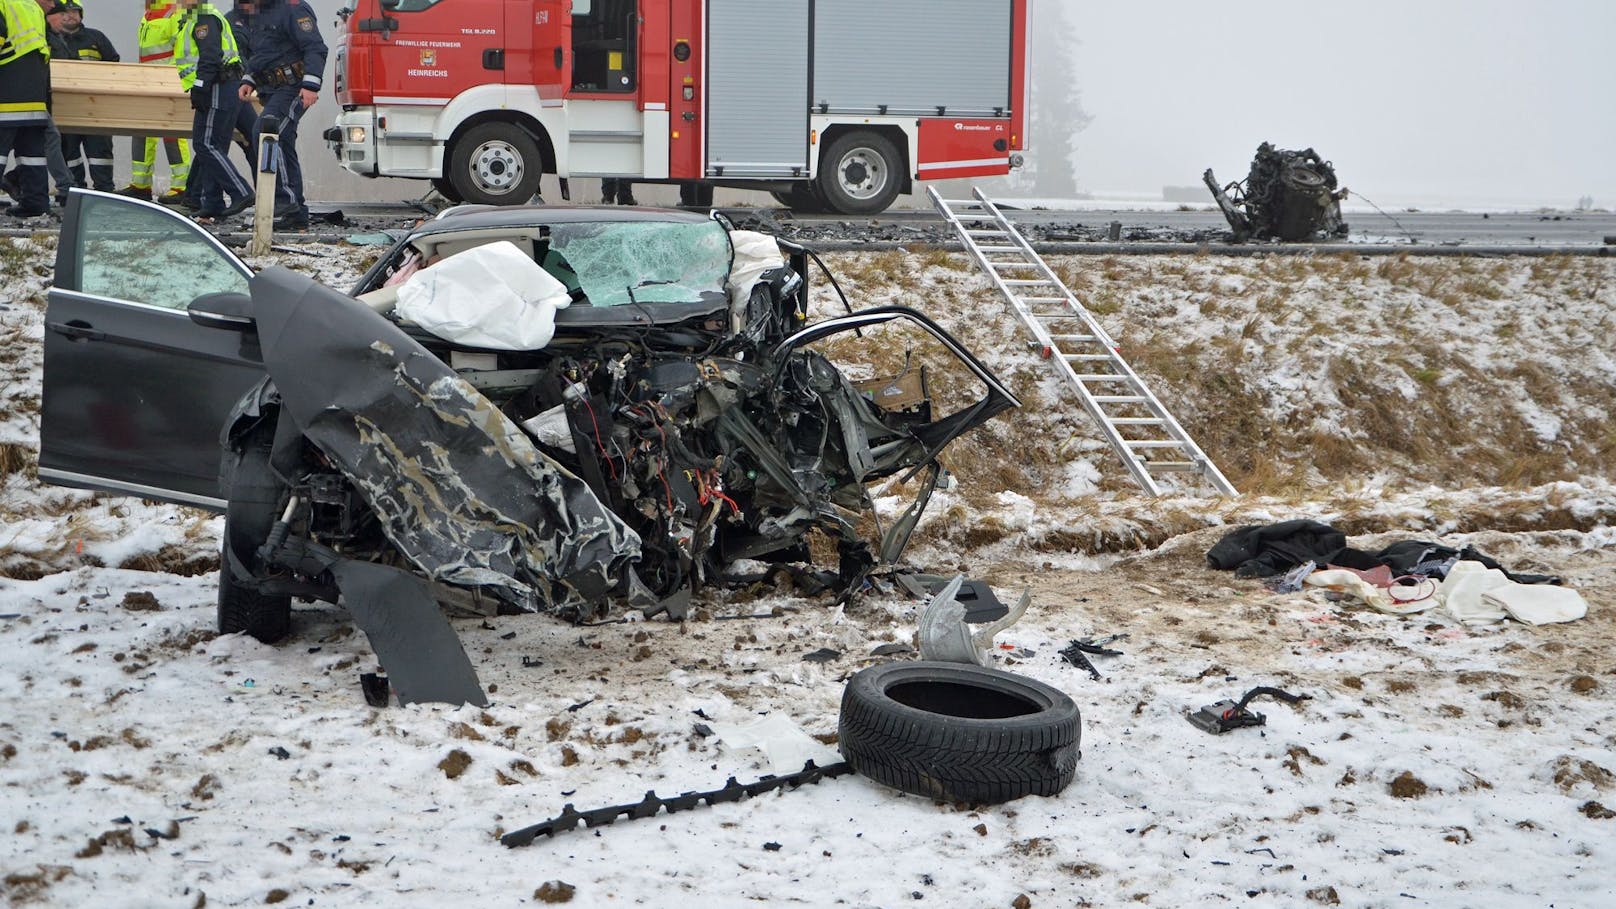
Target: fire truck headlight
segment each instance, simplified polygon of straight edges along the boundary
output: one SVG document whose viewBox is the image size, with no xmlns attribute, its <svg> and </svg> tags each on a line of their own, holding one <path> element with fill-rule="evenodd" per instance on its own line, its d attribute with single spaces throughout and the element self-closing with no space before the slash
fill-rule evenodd
<svg viewBox="0 0 1616 909">
<path fill-rule="evenodd" d="M 361 145 L 366 142 L 367 134 L 366 128 L 362 126 L 350 126 L 347 130 L 347 140 L 350 144 Z"/>
<path fill-rule="evenodd" d="M 1025 164 L 1024 155 L 1017 153 L 1010 155 L 1009 162 L 1009 166 L 1013 169 L 1021 168 Z"/>
</svg>

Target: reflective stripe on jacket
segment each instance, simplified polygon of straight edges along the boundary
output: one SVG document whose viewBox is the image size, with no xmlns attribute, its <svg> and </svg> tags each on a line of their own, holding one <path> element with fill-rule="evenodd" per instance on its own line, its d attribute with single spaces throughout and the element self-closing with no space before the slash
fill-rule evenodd
<svg viewBox="0 0 1616 909">
<path fill-rule="evenodd" d="M 43 9 L 34 0 L 0 0 L 0 15 L 3 15 L 5 30 L 4 40 L 0 42 L 0 66 L 9 64 L 31 53 L 40 53 L 48 57 L 47 31 Z"/>
<path fill-rule="evenodd" d="M 176 36 L 178 9 L 176 5 L 171 3 L 153 8 L 149 5 L 137 30 L 140 62 L 166 62 L 171 59 Z"/>
<path fill-rule="evenodd" d="M 49 65 L 50 49 L 47 41 L 44 12 L 34 0 L 0 0 L 0 20 L 5 30 L 0 39 L 0 127 L 22 126 L 47 119 L 47 100 L 49 92 Z"/>
</svg>

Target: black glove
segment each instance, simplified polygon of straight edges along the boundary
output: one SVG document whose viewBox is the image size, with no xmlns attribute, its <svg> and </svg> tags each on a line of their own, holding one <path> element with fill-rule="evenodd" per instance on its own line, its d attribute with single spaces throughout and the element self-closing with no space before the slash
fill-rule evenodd
<svg viewBox="0 0 1616 909">
<path fill-rule="evenodd" d="M 198 85 L 190 90 L 190 100 L 191 108 L 196 111 L 208 110 L 210 104 L 209 90 Z"/>
</svg>

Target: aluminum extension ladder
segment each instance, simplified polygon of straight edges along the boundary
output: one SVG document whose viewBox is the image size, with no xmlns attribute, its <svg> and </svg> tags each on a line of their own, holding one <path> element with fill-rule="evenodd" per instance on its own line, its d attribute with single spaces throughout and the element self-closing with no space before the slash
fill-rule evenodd
<svg viewBox="0 0 1616 909">
<path fill-rule="evenodd" d="M 1111 338 L 990 199 L 974 188 L 972 200 L 944 200 L 933 187 L 927 190 L 932 203 L 952 227 L 967 250 L 1005 298 L 1062 378 L 1075 390 L 1081 402 L 1138 485 L 1151 495 L 1162 494 L 1155 475 L 1170 473 L 1194 473 L 1225 497 L 1239 494 L 1119 354 Z"/>
</svg>

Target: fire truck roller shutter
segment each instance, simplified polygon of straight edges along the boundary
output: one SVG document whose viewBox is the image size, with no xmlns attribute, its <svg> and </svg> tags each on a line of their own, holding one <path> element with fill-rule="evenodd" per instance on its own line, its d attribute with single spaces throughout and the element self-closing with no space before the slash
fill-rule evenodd
<svg viewBox="0 0 1616 909">
<path fill-rule="evenodd" d="M 472 127 L 456 138 L 448 152 L 447 181 L 460 199 L 467 203 L 501 205 L 527 204 L 538 191 L 543 173 L 544 159 L 537 140 L 523 127 L 507 121 L 490 121 Z"/>
<path fill-rule="evenodd" d="M 1003 117 L 1010 106 L 1012 0 L 884 0 L 878 4 L 862 0 L 815 0 L 812 106 L 823 112 L 865 115 L 936 116 L 941 106 L 949 117 Z"/>
<path fill-rule="evenodd" d="M 707 156 L 706 173 L 711 178 L 805 177 L 809 172 L 808 42 L 791 38 L 809 33 L 809 0 L 708 0 Z"/>
</svg>

